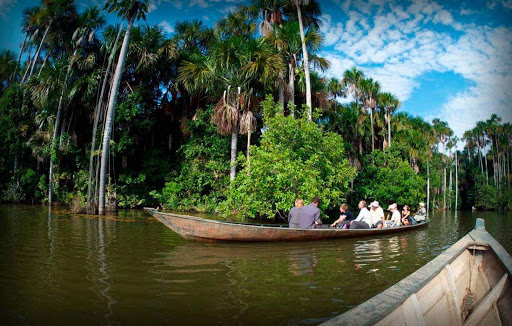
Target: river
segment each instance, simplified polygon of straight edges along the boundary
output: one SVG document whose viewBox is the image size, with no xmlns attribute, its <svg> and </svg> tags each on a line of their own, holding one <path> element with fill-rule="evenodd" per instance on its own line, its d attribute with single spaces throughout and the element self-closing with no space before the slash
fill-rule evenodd
<svg viewBox="0 0 512 326">
<path fill-rule="evenodd" d="M 389 236 L 297 243 L 207 244 L 188 242 L 142 211 L 124 211 L 114 217 L 99 218 L 95 216 L 74 215 L 64 209 L 54 208 L 50 214 L 47 207 L 18 205 L 0 205 L 0 324 L 122 324 L 171 323 L 179 325 L 220 324 L 240 324 L 305 325 L 316 324 L 329 319 L 372 297 L 413 272 L 435 257 L 471 230 L 477 217 L 485 218 L 487 229 L 508 251 L 512 253 L 512 214 L 492 212 L 447 212 L 433 214 L 429 228 Z"/>
</svg>

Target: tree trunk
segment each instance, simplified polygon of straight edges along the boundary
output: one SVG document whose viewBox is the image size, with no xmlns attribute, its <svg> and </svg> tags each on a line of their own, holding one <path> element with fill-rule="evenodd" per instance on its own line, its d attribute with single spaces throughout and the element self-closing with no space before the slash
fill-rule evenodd
<svg viewBox="0 0 512 326">
<path fill-rule="evenodd" d="M 427 158 L 427 213 L 429 212 L 430 202 L 430 174 L 429 165 L 429 161 Z"/>
<path fill-rule="evenodd" d="M 300 35 L 302 44 L 303 58 L 303 65 L 305 74 L 306 92 L 306 104 L 308 107 L 308 117 L 309 121 L 312 121 L 312 108 L 311 89 L 310 78 L 309 63 L 308 54 L 306 46 L 302 16 L 300 4 L 296 0 L 296 2 L 300 32 Z"/>
<path fill-rule="evenodd" d="M 47 52 L 44 59 L 39 71 L 37 77 L 39 77 L 42 71 L 45 66 L 50 55 L 50 52 Z"/>
<path fill-rule="evenodd" d="M 18 56 L 17 63 L 15 67 L 15 69 L 11 77 L 11 82 L 13 82 L 15 80 L 18 67 L 21 63 L 21 59 L 24 52 L 25 48 L 26 41 L 28 37 L 28 33 L 25 33 L 25 36 L 23 41 L 20 47 L 20 52 Z"/>
<path fill-rule="evenodd" d="M 458 164 L 457 149 L 455 152 L 455 209 L 457 212 L 458 208 Z"/>
<path fill-rule="evenodd" d="M 34 60 L 33 61 L 31 69 L 30 67 L 30 72 L 27 78 L 29 78 L 31 77 L 39 55 L 41 48 L 46 38 L 48 32 L 53 22 L 54 21 L 50 21 L 43 35 L 42 39 L 34 56 Z"/>
<path fill-rule="evenodd" d="M 436 193 L 435 189 L 437 188 L 434 188 L 433 200 L 432 205 L 432 209 L 434 212 L 435 208 L 435 199 Z"/>
<path fill-rule="evenodd" d="M 250 156 L 251 138 L 252 131 L 251 130 L 251 126 L 249 126 L 247 130 L 247 149 L 246 154 L 248 170 L 248 174 L 250 174 Z"/>
<path fill-rule="evenodd" d="M 64 84 L 62 88 L 59 100 L 55 121 L 54 132 L 52 142 L 52 146 L 50 156 L 49 179 L 49 187 L 48 191 L 49 205 L 50 207 L 52 204 L 52 187 L 53 173 L 54 163 L 56 159 L 59 134 L 60 121 L 62 116 L 63 106 L 64 93 L 67 85 L 67 81 L 69 77 L 71 71 L 71 67 L 69 67 L 65 77 Z"/>
<path fill-rule="evenodd" d="M 230 181 L 234 180 L 236 176 L 236 160 L 237 148 L 238 132 L 238 128 L 234 128 L 232 132 L 231 143 L 231 148 L 230 169 Z"/>
<path fill-rule="evenodd" d="M 294 75 L 293 67 L 292 63 L 289 63 L 289 85 L 288 83 L 289 97 L 290 95 L 289 102 L 293 105 L 295 105 L 295 100 L 294 102 L 295 95 L 294 86 L 295 73 Z M 295 112 L 294 108 L 291 113 L 292 117 L 294 117 Z"/>
<path fill-rule="evenodd" d="M 98 212 L 101 216 L 105 214 L 105 196 L 106 178 L 108 166 L 108 161 L 110 140 L 113 124 L 115 107 L 119 88 L 121 80 L 130 38 L 131 29 L 134 22 L 133 16 L 129 21 L 125 34 L 115 73 L 113 77 L 113 83 L 107 112 L 102 145 L 102 151 L 99 186 L 99 203 Z"/>
<path fill-rule="evenodd" d="M 94 156 L 96 137 L 98 124 L 101 117 L 103 100 L 110 71 L 114 57 L 115 50 L 121 33 L 123 24 L 121 24 L 115 40 L 111 55 L 109 57 L 107 67 L 103 81 L 101 91 L 96 105 L 96 109 L 93 126 L 90 155 L 89 170 L 88 182 L 87 199 L 87 212 L 90 213 L 91 204 L 92 184 L 92 179 L 94 168 Z"/>
<path fill-rule="evenodd" d="M 452 188 L 452 184 L 453 186 L 452 179 L 452 168 L 453 162 L 451 162 L 449 169 L 449 189 L 448 193 L 450 197 L 449 198 L 450 200 L 449 207 L 451 210 L 452 198 L 452 192 L 451 194 Z"/>
<path fill-rule="evenodd" d="M 281 104 L 283 112 L 284 112 L 286 108 L 285 107 L 285 100 L 284 91 L 284 87 L 281 83 L 279 86 L 279 100 Z"/>
<path fill-rule="evenodd" d="M 391 129 L 390 125 L 391 115 L 388 108 L 388 114 L 387 112 L 388 116 L 388 147 L 391 147 Z"/>
<path fill-rule="evenodd" d="M 373 118 L 373 110 L 370 106 L 369 110 L 370 109 L 371 128 L 371 137 L 372 153 L 373 153 L 375 148 L 374 147 L 374 135 Z M 371 96 L 370 98 L 370 103 L 371 101 Z"/>
<path fill-rule="evenodd" d="M 446 180 L 447 182 L 446 173 L 446 167 L 447 166 L 443 167 L 444 176 L 443 191 L 443 209 L 446 209 Z"/>
<path fill-rule="evenodd" d="M 488 162 L 487 156 L 484 157 L 485 161 L 485 169 L 486 183 L 488 186 L 488 164 L 487 160 Z"/>
<path fill-rule="evenodd" d="M 14 155 L 14 159 L 13 174 L 15 175 L 18 169 L 18 155 L 16 152 Z"/>
<path fill-rule="evenodd" d="M 482 177 L 484 174 L 484 170 L 483 165 L 482 154 L 480 146 L 479 145 L 479 141 L 477 145 L 478 150 L 479 160 L 479 164 L 481 168 Z"/>
<path fill-rule="evenodd" d="M 29 69 L 30 71 L 30 67 L 32 64 L 32 60 L 33 60 L 31 51 L 30 50 L 27 57 L 27 61 L 25 63 L 25 71 L 21 80 L 21 84 L 23 84 L 25 81 L 28 75 Z"/>
</svg>

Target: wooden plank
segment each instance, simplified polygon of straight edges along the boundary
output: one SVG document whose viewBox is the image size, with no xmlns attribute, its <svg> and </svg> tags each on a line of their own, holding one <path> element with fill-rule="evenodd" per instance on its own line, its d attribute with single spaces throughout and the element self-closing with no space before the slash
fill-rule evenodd
<svg viewBox="0 0 512 326">
<path fill-rule="evenodd" d="M 453 306 L 455 310 L 457 318 L 456 317 L 457 323 L 458 325 L 462 325 L 461 315 L 460 304 L 458 301 L 459 295 L 458 297 L 457 289 L 455 283 L 455 282 L 451 269 L 450 265 L 448 264 L 445 268 L 449 285 L 449 288 L 448 293 L 450 298 L 451 296 L 451 301 L 453 302 Z"/>
<path fill-rule="evenodd" d="M 469 317 L 466 321 L 464 325 L 467 326 L 477 325 L 498 300 L 504 288 L 506 282 L 508 278 L 508 274 L 505 274 L 498 283 L 492 290 L 476 308 Z"/>
<path fill-rule="evenodd" d="M 424 326 L 425 324 L 421 307 L 415 294 L 413 294 L 409 299 L 405 301 L 403 305 L 402 305 L 404 313 L 405 321 L 407 325 L 415 325 Z"/>
</svg>

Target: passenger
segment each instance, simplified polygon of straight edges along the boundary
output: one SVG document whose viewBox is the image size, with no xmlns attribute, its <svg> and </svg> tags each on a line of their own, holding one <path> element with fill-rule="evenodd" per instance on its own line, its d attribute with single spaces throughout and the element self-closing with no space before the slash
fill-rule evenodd
<svg viewBox="0 0 512 326">
<path fill-rule="evenodd" d="M 378 201 L 374 201 L 370 204 L 371 210 L 370 208 L 370 213 L 372 217 L 372 222 L 371 227 L 374 228 L 382 228 L 385 222 L 385 217 L 383 209 L 380 206 Z"/>
<path fill-rule="evenodd" d="M 371 227 L 372 221 L 372 217 L 369 210 L 367 209 L 367 205 L 366 201 L 363 200 L 359 202 L 358 207 L 360 210 L 358 217 L 350 223 L 350 229 L 368 229 Z"/>
<path fill-rule="evenodd" d="M 340 212 L 341 214 L 339 219 L 334 222 L 331 226 L 331 227 L 344 228 L 348 228 L 350 225 L 351 221 L 353 221 L 354 219 L 353 213 L 348 210 L 348 204 L 344 203 L 340 205 Z"/>
<path fill-rule="evenodd" d="M 425 208 L 425 204 L 422 202 L 419 203 L 420 207 L 420 208 L 416 213 L 414 217 L 414 219 L 418 222 L 424 221 L 426 218 L 427 213 Z"/>
<path fill-rule="evenodd" d="M 402 212 L 402 224 L 405 225 L 412 225 L 416 224 L 416 221 L 412 218 L 410 210 L 410 208 L 408 205 L 404 205 Z"/>
<path fill-rule="evenodd" d="M 385 221 L 387 222 L 389 227 L 401 226 L 401 216 L 396 203 L 392 203 L 394 204 L 389 205 L 388 209 L 391 213 L 392 214 L 391 219 L 390 221 Z"/>
<path fill-rule="evenodd" d="M 300 217 L 299 227 L 305 229 L 311 229 L 316 227 L 322 225 L 320 218 L 320 210 L 318 209 L 319 201 L 319 197 L 313 197 L 311 203 L 301 208 Z"/>
<path fill-rule="evenodd" d="M 295 201 L 295 207 L 292 208 L 289 213 L 288 220 L 289 224 L 289 228 L 299 228 L 300 222 L 300 215 L 301 209 L 304 205 L 304 203 L 302 199 L 297 198 Z"/>
</svg>

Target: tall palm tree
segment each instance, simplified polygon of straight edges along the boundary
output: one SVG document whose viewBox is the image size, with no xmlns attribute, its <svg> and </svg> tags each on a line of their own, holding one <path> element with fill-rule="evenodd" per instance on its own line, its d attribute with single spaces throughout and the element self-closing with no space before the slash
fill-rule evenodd
<svg viewBox="0 0 512 326">
<path fill-rule="evenodd" d="M 432 121 L 433 125 L 435 131 L 439 141 L 443 146 L 443 150 L 444 158 L 446 157 L 446 143 L 449 137 L 453 136 L 453 131 L 451 130 L 446 122 L 437 118 Z M 446 209 L 446 160 L 442 159 L 445 165 L 443 169 L 444 173 L 443 196 L 444 200 L 443 201 L 443 208 Z"/>
<path fill-rule="evenodd" d="M 109 151 L 111 134 L 114 117 L 114 113 L 120 84 L 128 47 L 130 40 L 130 35 L 133 24 L 141 18 L 145 21 L 145 15 L 148 11 L 148 4 L 147 0 L 142 1 L 136 0 L 108 0 L 105 7 L 109 13 L 117 12 L 119 17 L 121 17 L 128 22 L 117 64 L 115 73 L 113 77 L 113 81 L 106 117 L 102 145 L 102 152 L 100 172 L 99 191 L 99 202 L 98 213 L 103 216 L 105 212 L 105 193 Z"/>
<path fill-rule="evenodd" d="M 218 39 L 208 55 L 196 56 L 195 60 L 185 62 L 180 69 L 178 79 L 190 93 L 201 87 L 211 94 L 222 94 L 217 102 L 212 119 L 216 126 L 219 133 L 225 135 L 231 135 L 231 157 L 230 180 L 234 180 L 236 173 L 236 161 L 237 145 L 241 113 L 246 110 L 247 98 L 256 84 L 269 86 L 283 69 L 283 63 L 278 53 L 275 52 L 271 44 L 264 39 L 257 40 L 250 37 L 231 36 L 224 39 Z"/>
<path fill-rule="evenodd" d="M 334 109 L 336 112 L 337 98 L 344 95 L 344 91 L 343 86 L 339 79 L 335 78 L 332 78 L 328 80 L 327 89 L 331 97 L 332 96 L 334 100 Z"/>
<path fill-rule="evenodd" d="M 375 140 L 374 131 L 374 110 L 376 106 L 379 93 L 381 87 L 379 82 L 375 81 L 372 78 L 361 80 L 361 88 L 364 98 L 364 103 L 365 107 L 369 109 L 370 114 L 371 132 L 371 141 L 372 153 L 375 148 L 374 144 Z"/>
<path fill-rule="evenodd" d="M 310 6 L 319 7 L 315 0 L 291 0 L 293 5 L 297 11 L 297 17 L 299 24 L 300 33 L 302 45 L 303 58 L 303 64 L 305 76 L 306 92 L 306 104 L 308 107 L 308 118 L 311 122 L 312 118 L 312 108 L 311 85 L 311 79 L 310 74 L 309 59 L 304 29 L 304 22 L 302 12 L 302 6 Z"/>
<path fill-rule="evenodd" d="M 379 107 L 383 108 L 384 112 L 385 121 L 387 125 L 388 132 L 387 147 L 391 147 L 391 116 L 401 105 L 400 101 L 392 94 L 388 92 L 383 92 L 385 93 L 380 93 L 378 99 Z"/>
</svg>

